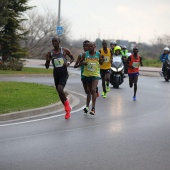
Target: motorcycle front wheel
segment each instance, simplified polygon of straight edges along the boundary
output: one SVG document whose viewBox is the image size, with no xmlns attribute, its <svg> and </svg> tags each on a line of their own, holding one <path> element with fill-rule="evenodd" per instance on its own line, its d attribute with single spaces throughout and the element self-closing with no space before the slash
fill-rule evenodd
<svg viewBox="0 0 170 170">
<path fill-rule="evenodd" d="M 113 85 L 114 88 L 119 88 L 119 77 L 116 77 L 115 79 L 115 83 Z"/>
</svg>

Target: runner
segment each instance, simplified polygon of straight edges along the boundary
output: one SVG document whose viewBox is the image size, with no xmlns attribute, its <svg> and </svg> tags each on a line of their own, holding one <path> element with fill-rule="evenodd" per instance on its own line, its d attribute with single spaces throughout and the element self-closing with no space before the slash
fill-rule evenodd
<svg viewBox="0 0 170 170">
<path fill-rule="evenodd" d="M 60 99 L 63 104 L 65 108 L 66 113 L 65 115 L 65 119 L 69 119 L 70 118 L 70 114 L 71 110 L 72 109 L 70 105 L 69 100 L 66 96 L 64 92 L 64 88 L 66 84 L 68 77 L 68 73 L 67 68 L 74 60 L 73 56 L 69 49 L 60 47 L 60 40 L 58 37 L 54 37 L 52 40 L 52 43 L 54 47 L 54 49 L 47 53 L 46 57 L 46 61 L 45 66 L 48 70 L 50 63 L 51 59 L 52 60 L 53 68 L 54 66 L 53 73 L 54 81 L 56 89 L 59 95 Z M 66 56 L 69 56 L 71 60 L 69 61 L 71 62 L 67 62 Z"/>
<path fill-rule="evenodd" d="M 91 115 L 95 115 L 95 111 L 96 95 L 96 90 L 98 83 L 99 78 L 100 80 L 100 64 L 104 63 L 103 62 L 103 59 L 100 54 L 100 53 L 95 51 L 95 47 L 96 47 L 94 42 L 90 42 L 89 45 L 89 51 L 88 51 L 82 55 L 82 60 L 79 62 L 84 65 L 84 70 L 83 75 L 86 77 L 84 77 L 87 84 L 87 88 L 88 88 L 92 97 L 92 108 L 90 113 Z M 89 109 L 88 107 L 90 102 L 90 100 L 84 111 L 87 113 Z"/>
<path fill-rule="evenodd" d="M 133 82 L 134 84 L 134 93 L 133 100 L 136 101 L 136 100 L 137 84 L 139 72 L 139 62 L 141 66 L 143 66 L 142 62 L 142 58 L 138 55 L 138 48 L 136 47 L 133 48 L 133 53 L 132 55 L 128 57 L 127 62 L 128 69 L 129 81 L 129 85 L 131 89 L 133 86 Z"/>
<path fill-rule="evenodd" d="M 86 114 L 88 111 L 89 106 L 91 99 L 91 95 L 89 89 L 87 88 L 87 84 L 85 80 L 85 77 L 83 75 L 84 69 L 84 65 L 80 65 L 80 62 L 82 58 L 82 55 L 85 53 L 81 53 L 78 57 L 76 62 L 74 66 L 74 68 L 82 67 L 81 68 L 81 79 L 84 89 L 85 93 L 87 94 L 86 103 L 86 107 L 83 109 Z M 84 52 L 89 51 L 89 41 L 87 40 L 86 39 L 83 43 Z"/>
<path fill-rule="evenodd" d="M 112 60 L 112 52 L 110 48 L 107 48 L 107 43 L 104 39 L 102 42 L 103 49 L 102 47 L 99 51 L 104 58 L 104 62 L 101 66 L 100 64 L 100 73 L 102 80 L 102 86 L 103 90 L 102 94 L 103 98 L 106 98 L 107 96 L 107 92 L 111 91 L 110 90 L 110 85 L 109 87 L 110 79 L 110 71 Z"/>
</svg>

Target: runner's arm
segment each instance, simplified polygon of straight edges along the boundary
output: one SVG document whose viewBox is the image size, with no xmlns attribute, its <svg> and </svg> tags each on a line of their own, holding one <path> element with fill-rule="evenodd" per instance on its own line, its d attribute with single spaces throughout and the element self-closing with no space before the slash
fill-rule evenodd
<svg viewBox="0 0 170 170">
<path fill-rule="evenodd" d="M 100 54 L 99 63 L 101 66 L 103 64 L 104 60 L 104 56 Z"/>
<path fill-rule="evenodd" d="M 50 64 L 50 53 L 49 51 L 46 55 L 46 61 L 45 65 L 46 69 L 48 69 Z"/>
<path fill-rule="evenodd" d="M 129 56 L 126 62 L 127 67 L 129 67 L 133 69 L 134 67 L 129 65 L 130 60 L 131 62 L 131 57 Z"/>
<path fill-rule="evenodd" d="M 66 63 L 67 68 L 74 60 L 74 58 L 72 54 L 69 49 L 65 48 L 63 48 L 63 49 L 65 53 L 65 56 L 66 54 L 69 58 L 70 56 L 70 61 Z"/>
<path fill-rule="evenodd" d="M 76 62 L 74 66 L 74 68 L 78 68 L 80 66 L 81 56 L 82 55 L 79 55 Z"/>
<path fill-rule="evenodd" d="M 143 66 L 142 57 L 140 57 L 140 65 Z"/>
<path fill-rule="evenodd" d="M 88 65 L 88 62 L 85 61 L 85 53 L 83 53 L 83 54 L 80 61 L 80 65 L 86 65 L 84 66 Z"/>
</svg>

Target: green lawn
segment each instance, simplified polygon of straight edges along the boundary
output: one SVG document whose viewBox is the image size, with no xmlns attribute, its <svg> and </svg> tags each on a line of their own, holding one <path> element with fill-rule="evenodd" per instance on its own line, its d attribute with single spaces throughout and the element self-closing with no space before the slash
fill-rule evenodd
<svg viewBox="0 0 170 170">
<path fill-rule="evenodd" d="M 35 108 L 37 108 L 48 105 L 53 104 L 59 101 L 59 97 L 57 92 L 56 91 L 55 87 L 33 83 L 13 82 L 0 82 L 0 114 L 8 113 L 10 112 L 24 110 Z"/>
<path fill-rule="evenodd" d="M 146 67 L 162 67 L 162 62 L 158 59 L 143 59 L 143 65 Z"/>
<path fill-rule="evenodd" d="M 51 74 L 52 76 L 53 69 L 39 68 L 35 68 L 23 67 L 22 71 L 18 71 L 6 70 L 0 70 L 0 74 Z"/>
</svg>

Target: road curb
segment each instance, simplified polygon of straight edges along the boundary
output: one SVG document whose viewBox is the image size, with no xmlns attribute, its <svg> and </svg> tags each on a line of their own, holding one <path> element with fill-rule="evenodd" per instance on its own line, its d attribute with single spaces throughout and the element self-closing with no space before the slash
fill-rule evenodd
<svg viewBox="0 0 170 170">
<path fill-rule="evenodd" d="M 61 114 L 61 112 L 63 112 L 65 113 L 63 104 L 60 102 L 58 102 L 58 103 L 47 106 L 34 109 L 25 110 L 23 111 L 13 112 L 1 115 L 0 116 L 0 123 L 6 123 L 12 121 L 16 121 L 36 118 L 39 117 L 50 116 L 54 115 Z M 73 108 L 79 105 L 80 103 L 80 99 L 74 95 L 70 93 L 69 93 L 68 97 L 70 101 L 70 103 Z"/>
</svg>

